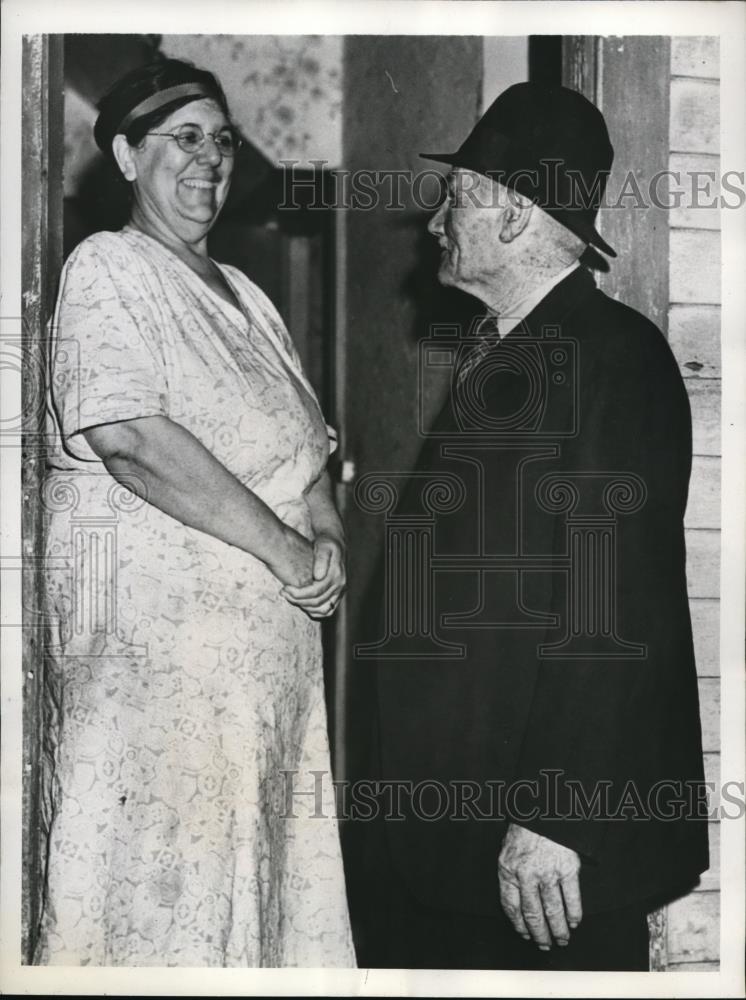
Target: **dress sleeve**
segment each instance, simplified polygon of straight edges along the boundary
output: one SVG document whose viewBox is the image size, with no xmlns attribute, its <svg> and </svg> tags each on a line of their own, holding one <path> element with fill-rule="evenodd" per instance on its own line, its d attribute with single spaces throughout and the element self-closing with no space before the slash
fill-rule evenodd
<svg viewBox="0 0 746 1000">
<path fill-rule="evenodd" d="M 144 293 L 137 260 L 93 237 L 79 246 L 68 261 L 63 271 L 54 322 L 51 367 L 52 400 L 65 447 L 77 458 L 96 460 L 81 432 L 93 426 L 151 415 L 167 414 L 168 389 L 166 371 L 153 307 Z"/>
</svg>

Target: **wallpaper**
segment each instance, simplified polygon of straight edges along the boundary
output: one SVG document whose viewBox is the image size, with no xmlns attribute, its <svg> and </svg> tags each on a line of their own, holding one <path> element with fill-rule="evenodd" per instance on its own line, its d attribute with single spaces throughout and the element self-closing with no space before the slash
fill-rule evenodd
<svg viewBox="0 0 746 1000">
<path fill-rule="evenodd" d="M 162 35 L 161 49 L 166 55 L 187 59 L 217 75 L 224 88 L 234 117 L 246 135 L 272 162 L 291 159 L 303 164 L 315 159 L 325 160 L 330 167 L 340 166 L 342 156 L 342 58 L 343 40 L 341 36 Z"/>
</svg>

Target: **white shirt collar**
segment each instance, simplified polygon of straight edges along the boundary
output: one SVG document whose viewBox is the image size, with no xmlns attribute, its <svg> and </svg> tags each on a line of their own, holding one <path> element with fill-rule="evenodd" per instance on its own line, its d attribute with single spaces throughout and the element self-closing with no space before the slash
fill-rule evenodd
<svg viewBox="0 0 746 1000">
<path fill-rule="evenodd" d="M 498 317 L 498 334 L 501 339 L 521 323 L 546 296 L 550 291 L 576 269 L 580 266 L 577 260 L 536 288 L 533 292 L 511 308 L 507 314 Z"/>
</svg>

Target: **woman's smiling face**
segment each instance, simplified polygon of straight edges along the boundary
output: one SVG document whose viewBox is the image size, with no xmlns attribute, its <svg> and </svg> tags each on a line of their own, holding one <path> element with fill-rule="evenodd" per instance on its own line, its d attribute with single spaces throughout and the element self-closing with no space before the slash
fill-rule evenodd
<svg viewBox="0 0 746 1000">
<path fill-rule="evenodd" d="M 143 216 L 158 229 L 165 227 L 179 238 L 191 240 L 200 230 L 205 234 L 219 214 L 228 193 L 235 157 L 223 155 L 211 137 L 230 125 L 219 105 L 211 98 L 191 102 L 174 112 L 153 131 L 160 133 L 171 133 L 188 124 L 198 126 L 206 136 L 202 148 L 192 153 L 182 150 L 174 138 L 162 135 L 146 135 L 140 145 L 130 150 L 134 174 L 133 181 L 135 201 Z"/>
</svg>

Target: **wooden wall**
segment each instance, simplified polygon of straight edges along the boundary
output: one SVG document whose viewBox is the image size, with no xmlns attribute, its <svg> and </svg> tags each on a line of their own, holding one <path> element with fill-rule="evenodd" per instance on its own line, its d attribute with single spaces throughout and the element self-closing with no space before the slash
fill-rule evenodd
<svg viewBox="0 0 746 1000">
<path fill-rule="evenodd" d="M 700 182 L 706 192 L 693 200 L 690 194 L 669 213 L 669 341 L 680 365 L 690 397 L 694 432 L 692 480 L 686 517 L 687 539 L 687 574 L 698 667 L 707 780 L 719 783 L 720 736 L 719 629 L 720 514 L 720 250 L 720 217 L 717 209 L 694 206 L 693 201 L 709 203 L 717 185 Z M 673 37 L 671 47 L 669 170 L 680 172 L 682 183 L 690 191 L 692 171 L 719 172 L 719 55 L 717 38 Z M 666 967 L 671 970 L 713 970 L 719 966 L 719 823 L 710 823 L 711 866 L 695 892 L 667 907 Z"/>
</svg>

